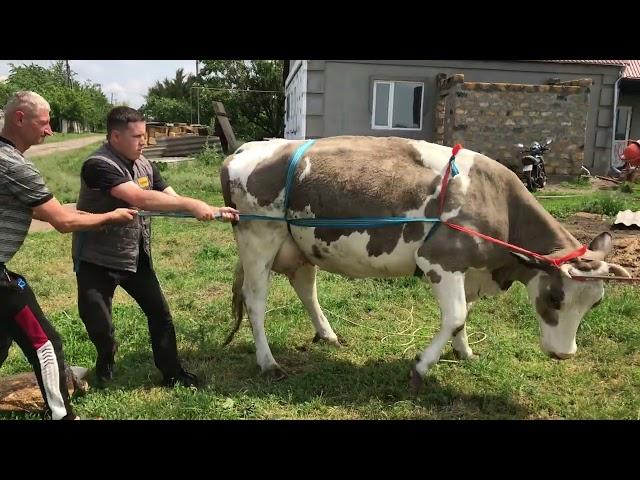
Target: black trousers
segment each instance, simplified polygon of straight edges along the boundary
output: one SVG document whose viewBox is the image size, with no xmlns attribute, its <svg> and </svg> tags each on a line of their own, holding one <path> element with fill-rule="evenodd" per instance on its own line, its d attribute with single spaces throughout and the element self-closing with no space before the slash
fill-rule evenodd
<svg viewBox="0 0 640 480">
<path fill-rule="evenodd" d="M 23 276 L 7 270 L 0 264 L 0 365 L 6 360 L 11 342 L 15 340 L 33 367 L 45 404 L 47 412 L 54 420 L 75 418 L 69 399 L 61 337 L 46 318 L 39 305 L 34 293 Z"/>
<path fill-rule="evenodd" d="M 175 331 L 169 307 L 162 291 L 155 272 L 151 266 L 147 255 L 141 248 L 138 266 L 136 273 L 110 269 L 87 262 L 81 262 L 76 273 L 77 282 L 79 314 L 98 353 L 98 360 L 113 362 L 116 346 L 114 325 L 112 319 L 112 300 L 117 285 L 121 286 L 139 305 L 147 317 L 155 365 L 166 376 L 175 375 L 180 369 L 180 363 L 178 358 Z"/>
</svg>

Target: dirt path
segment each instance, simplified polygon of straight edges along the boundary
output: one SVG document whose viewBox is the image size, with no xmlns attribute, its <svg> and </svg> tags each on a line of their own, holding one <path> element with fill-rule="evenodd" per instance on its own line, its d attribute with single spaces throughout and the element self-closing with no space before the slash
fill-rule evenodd
<svg viewBox="0 0 640 480">
<path fill-rule="evenodd" d="M 31 158 L 69 150 L 77 149 L 96 142 L 105 139 L 105 134 L 97 134 L 90 136 L 64 141 L 48 144 L 44 144 L 33 146 L 25 152 L 25 157 Z"/>
</svg>

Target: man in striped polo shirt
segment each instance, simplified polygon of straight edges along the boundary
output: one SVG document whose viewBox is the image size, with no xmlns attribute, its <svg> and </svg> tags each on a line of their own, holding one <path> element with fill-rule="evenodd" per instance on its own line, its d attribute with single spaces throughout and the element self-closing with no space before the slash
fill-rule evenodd
<svg viewBox="0 0 640 480">
<path fill-rule="evenodd" d="M 50 223 L 61 233 L 100 228 L 109 223 L 131 223 L 136 215 L 135 209 L 122 208 L 98 214 L 65 210 L 47 188 L 37 167 L 22 154 L 33 145 L 42 143 L 46 136 L 53 134 L 50 127 L 50 106 L 46 100 L 34 92 L 20 91 L 11 96 L 5 108 L 5 123 L 0 135 L 0 366 L 6 358 L 13 339 L 19 345 L 33 367 L 45 402 L 47 413 L 52 419 L 77 419 L 69 403 L 61 338 L 43 313 L 32 290 L 24 277 L 7 269 L 5 264 L 15 255 L 25 240 L 32 218 L 36 218 Z"/>
</svg>

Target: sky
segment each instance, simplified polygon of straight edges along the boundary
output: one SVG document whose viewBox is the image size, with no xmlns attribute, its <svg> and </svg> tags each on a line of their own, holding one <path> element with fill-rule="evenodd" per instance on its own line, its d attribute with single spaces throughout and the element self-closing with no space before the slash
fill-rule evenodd
<svg viewBox="0 0 640 480">
<path fill-rule="evenodd" d="M 139 108 L 144 102 L 144 96 L 153 84 L 166 78 L 174 78 L 176 70 L 180 68 L 184 69 L 185 75 L 189 73 L 195 74 L 195 60 L 68 60 L 71 71 L 76 73 L 74 79 L 82 83 L 86 80 L 90 80 L 101 85 L 102 90 L 110 101 L 113 93 L 113 103 L 125 102 L 133 108 Z M 0 80 L 6 79 L 10 72 L 10 63 L 17 65 L 26 65 L 34 63 L 46 67 L 52 65 L 56 60 L 0 60 Z"/>
</svg>

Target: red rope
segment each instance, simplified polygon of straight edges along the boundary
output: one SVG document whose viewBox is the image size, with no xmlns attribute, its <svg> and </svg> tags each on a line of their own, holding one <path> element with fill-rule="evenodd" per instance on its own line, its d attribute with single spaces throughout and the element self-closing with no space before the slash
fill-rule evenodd
<svg viewBox="0 0 640 480">
<path fill-rule="evenodd" d="M 555 258 L 542 255 L 517 246 L 509 243 L 481 233 L 467 227 L 451 223 L 447 221 L 441 221 L 451 228 L 461 231 L 468 234 L 482 238 L 486 240 L 502 246 L 513 251 L 519 252 L 549 263 L 557 267 L 570 260 L 582 256 L 586 252 L 587 246 L 583 245 L 576 250 L 560 258 Z"/>
<path fill-rule="evenodd" d="M 499 245 L 510 250 L 528 255 L 532 257 L 549 263 L 558 268 L 564 263 L 572 259 L 582 256 L 587 250 L 587 246 L 583 245 L 579 248 L 560 258 L 554 258 L 539 254 L 509 243 L 481 233 L 473 229 L 442 220 L 440 221 L 451 228 L 483 239 Z M 452 151 L 452 156 L 449 161 L 442 181 L 439 202 L 439 216 L 442 216 L 447 187 L 449 182 L 452 164 L 455 160 L 455 156 L 461 148 L 461 144 L 457 144 Z"/>
</svg>

